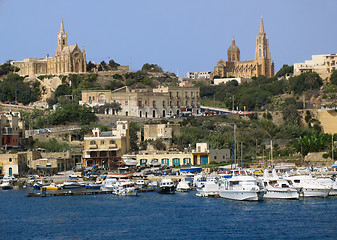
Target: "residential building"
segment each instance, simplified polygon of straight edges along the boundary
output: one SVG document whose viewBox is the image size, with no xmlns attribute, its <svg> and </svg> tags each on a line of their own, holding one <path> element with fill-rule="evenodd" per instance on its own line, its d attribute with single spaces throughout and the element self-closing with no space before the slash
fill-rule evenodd
<svg viewBox="0 0 337 240">
<path fill-rule="evenodd" d="M 132 89 L 126 86 L 111 92 L 107 91 L 87 90 L 82 92 L 82 100 L 79 104 L 86 104 L 90 106 L 97 106 L 115 102 L 120 103 L 122 109 L 120 112 L 116 112 L 112 109 L 107 113 L 114 115 L 120 115 L 147 118 L 156 118 L 165 117 L 168 115 L 178 115 L 183 112 L 189 112 L 192 114 L 200 114 L 200 89 L 197 87 L 181 87 L 175 86 L 161 87 L 153 89 Z"/>
<path fill-rule="evenodd" d="M 227 162 L 231 160 L 231 154 L 230 149 L 209 149 L 209 162 L 216 162 L 218 163 L 223 162 Z"/>
<path fill-rule="evenodd" d="M 312 55 L 312 59 L 311 60 L 307 60 L 303 63 L 294 63 L 294 74 L 295 76 L 305 72 L 316 72 L 324 79 L 330 76 L 332 72 L 336 70 L 337 64 L 337 55 L 335 54 L 326 54 L 322 55 Z"/>
<path fill-rule="evenodd" d="M 27 166 L 26 155 L 22 153 L 7 153 L 5 154 L 0 154 L 0 170 L 1 174 L 10 176 L 22 174 L 26 172 L 28 168 Z"/>
<path fill-rule="evenodd" d="M 76 73 L 81 73 L 86 72 L 86 58 L 84 46 L 82 50 L 78 47 L 77 43 L 74 45 L 68 45 L 68 38 L 67 33 L 64 28 L 63 19 L 61 22 L 60 32 L 58 34 L 58 47 L 56 51 L 56 55 L 53 57 L 46 56 L 46 58 L 28 58 L 21 61 L 17 61 L 13 64 L 21 69 L 17 73 L 23 76 L 28 75 L 53 74 Z"/>
<path fill-rule="evenodd" d="M 24 126 L 25 126 L 20 117 L 20 112 L 14 112 L 10 111 L 8 112 L 4 112 L 0 113 L 0 143 L 1 147 L 6 149 L 9 147 L 19 147 L 20 143 L 21 140 L 25 137 L 24 134 L 25 131 Z"/>
<path fill-rule="evenodd" d="M 92 167 L 93 165 L 104 166 L 104 168 L 110 168 L 116 163 L 120 161 L 123 154 L 127 153 L 130 149 L 129 126 L 128 121 L 117 121 L 116 125 L 116 129 L 107 132 L 103 132 L 98 128 L 93 129 L 90 136 L 85 136 L 84 139 L 83 162 L 85 167 Z"/>
<path fill-rule="evenodd" d="M 210 78 L 212 72 L 210 71 L 206 71 L 208 72 L 187 72 L 187 78 L 192 79 L 210 79 Z"/>
<path fill-rule="evenodd" d="M 227 53 L 228 61 L 220 60 L 214 68 L 214 72 L 211 76 L 211 79 L 217 78 L 234 77 L 239 77 L 248 78 L 257 77 L 263 75 L 269 78 L 274 75 L 274 63 L 272 63 L 271 58 L 269 46 L 269 40 L 264 30 L 264 26 L 262 17 L 261 16 L 260 31 L 256 39 L 255 60 L 243 61 L 240 60 L 240 51 L 239 47 L 235 43 L 234 37 L 232 41 L 232 45 L 228 49 Z"/>
</svg>

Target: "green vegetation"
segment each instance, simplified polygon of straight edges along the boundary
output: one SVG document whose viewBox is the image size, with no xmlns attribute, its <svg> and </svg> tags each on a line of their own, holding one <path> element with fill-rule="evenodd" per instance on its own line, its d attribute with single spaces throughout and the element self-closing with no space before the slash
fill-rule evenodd
<svg viewBox="0 0 337 240">
<path fill-rule="evenodd" d="M 9 74 L 4 80 L 0 82 L 0 101 L 2 102 L 7 101 L 11 102 L 13 101 L 17 101 L 22 103 L 26 105 L 32 102 L 37 101 L 41 93 L 40 90 L 40 83 L 38 82 L 24 82 L 24 77 L 22 77 L 16 74 Z"/>
<path fill-rule="evenodd" d="M 22 117 L 26 124 L 31 124 L 35 128 L 43 128 L 48 127 L 54 125 L 62 125 L 72 123 L 78 123 L 81 125 L 89 125 L 96 121 L 96 117 L 91 108 L 84 105 L 82 106 L 75 104 L 68 103 L 58 107 L 54 113 L 48 110 L 44 111 L 40 110 L 34 110 L 32 113 L 22 112 Z"/>
<path fill-rule="evenodd" d="M 34 148 L 42 148 L 46 150 L 48 152 L 59 152 L 66 151 L 71 149 L 71 146 L 68 144 L 64 142 L 59 142 L 54 138 L 50 139 L 49 138 L 48 142 L 42 142 L 36 141 L 34 144 Z"/>
<path fill-rule="evenodd" d="M 20 69 L 18 67 L 14 66 L 9 62 L 11 61 L 7 61 L 7 62 L 1 65 L 0 66 L 0 76 L 6 75 L 10 73 L 14 73 L 19 71 Z"/>
<path fill-rule="evenodd" d="M 146 63 L 142 66 L 142 70 L 152 72 L 163 72 L 162 68 L 156 64 L 152 64 Z"/>
</svg>

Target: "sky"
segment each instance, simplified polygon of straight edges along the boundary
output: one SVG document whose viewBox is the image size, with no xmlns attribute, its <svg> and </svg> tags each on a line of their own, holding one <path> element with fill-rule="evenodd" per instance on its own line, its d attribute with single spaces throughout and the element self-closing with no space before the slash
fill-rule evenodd
<svg viewBox="0 0 337 240">
<path fill-rule="evenodd" d="M 217 0 L 82 0 L 0 0 L 0 63 L 10 60 L 22 60 L 26 58 L 43 58 L 48 54 L 54 57 L 57 46 L 57 34 L 60 29 L 60 23 L 63 18 L 65 29 L 68 34 L 68 45 L 78 44 L 80 48 L 85 47 L 87 61 L 99 62 L 113 60 L 122 65 L 129 65 L 131 70 L 137 71 L 146 63 L 158 64 L 165 71 L 173 72 L 181 76 L 186 76 L 186 72 L 212 71 L 217 62 L 221 59 L 227 60 L 227 50 L 234 36 L 241 53 L 241 60 L 254 60 L 256 40 L 260 27 L 260 18 L 263 17 L 265 31 L 269 39 L 271 57 L 275 64 L 275 72 L 279 70 L 284 63 L 289 65 L 311 59 L 311 55 L 336 53 L 337 43 L 336 19 L 337 0 Z"/>
</svg>

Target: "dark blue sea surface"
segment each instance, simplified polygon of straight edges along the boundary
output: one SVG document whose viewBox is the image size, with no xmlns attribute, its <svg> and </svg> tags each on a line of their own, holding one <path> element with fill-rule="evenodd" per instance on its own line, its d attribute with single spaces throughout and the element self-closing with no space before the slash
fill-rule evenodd
<svg viewBox="0 0 337 240">
<path fill-rule="evenodd" d="M 111 195 L 95 195 L 44 197 L 37 197 L 29 198 L 24 196 L 30 190 L 12 190 L 8 191 L 0 191 L 0 239 L 269 239 L 337 239 L 337 197 L 319 198 L 309 198 L 301 200 L 266 200 L 262 202 L 243 202 L 227 200 L 219 198 L 204 198 L 196 197 L 194 192 L 169 195 L 162 195 L 154 192 L 146 193 L 141 193 L 136 197 L 127 197 Z"/>
</svg>

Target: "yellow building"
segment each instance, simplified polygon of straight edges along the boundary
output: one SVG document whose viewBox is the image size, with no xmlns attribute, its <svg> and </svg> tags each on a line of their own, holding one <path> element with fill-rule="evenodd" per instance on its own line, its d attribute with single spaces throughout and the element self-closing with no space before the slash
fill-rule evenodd
<svg viewBox="0 0 337 240">
<path fill-rule="evenodd" d="M 93 130 L 90 136 L 84 137 L 83 163 L 87 167 L 91 167 L 94 165 L 104 166 L 104 168 L 109 168 L 116 164 L 120 161 L 123 154 L 127 153 L 130 149 L 129 126 L 128 121 L 117 121 L 116 126 L 117 124 L 117 129 L 107 132 L 102 132 L 97 128 Z"/>
<path fill-rule="evenodd" d="M 235 77 L 249 78 L 256 77 L 263 75 L 270 79 L 274 74 L 274 63 L 272 63 L 271 58 L 269 46 L 269 40 L 264 30 L 264 26 L 262 17 L 261 16 L 260 31 L 256 39 L 255 59 L 247 61 L 241 61 L 240 56 L 240 51 L 239 47 L 235 45 L 235 39 L 232 40 L 232 45 L 228 49 L 227 53 L 228 61 L 220 60 L 214 68 L 214 71 L 211 77 L 212 79 L 216 78 Z"/>
<path fill-rule="evenodd" d="M 168 115 L 178 115 L 183 112 L 189 112 L 193 115 L 200 114 L 200 89 L 197 87 L 184 87 L 170 86 L 168 87 L 162 87 L 151 89 L 132 89 L 128 87 L 123 87 L 114 91 L 100 90 L 90 90 L 82 91 L 82 100 L 79 104 L 86 104 L 92 107 L 103 105 L 106 103 L 111 103 L 116 102 L 121 104 L 122 110 L 118 113 L 111 110 L 108 114 L 139 117 L 146 118 L 156 118 L 165 117 Z"/>
<path fill-rule="evenodd" d="M 68 45 L 68 41 L 67 32 L 65 32 L 64 27 L 63 21 L 62 19 L 60 31 L 58 34 L 58 46 L 55 57 L 49 57 L 49 55 L 45 58 L 27 58 L 22 61 L 18 61 L 14 62 L 14 65 L 20 68 L 19 74 L 23 76 L 28 75 L 51 74 L 77 73 L 86 72 L 86 58 L 84 46 L 82 50 L 78 47 L 77 43 L 74 45 Z"/>
<path fill-rule="evenodd" d="M 20 119 L 20 112 L 14 112 L 10 111 L 8 112 L 1 112 L 0 115 L 0 146 L 5 149 L 9 147 L 17 147 L 20 145 L 20 141 L 25 137 L 24 133 L 25 131 L 24 127 L 25 125 Z"/>
<path fill-rule="evenodd" d="M 10 176 L 17 175 L 24 173 L 28 168 L 27 166 L 26 155 L 21 153 L 8 153 L 6 154 L 0 154 L 0 166 L 1 174 Z"/>
</svg>

